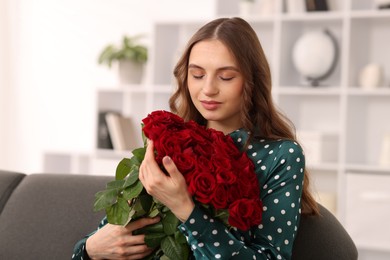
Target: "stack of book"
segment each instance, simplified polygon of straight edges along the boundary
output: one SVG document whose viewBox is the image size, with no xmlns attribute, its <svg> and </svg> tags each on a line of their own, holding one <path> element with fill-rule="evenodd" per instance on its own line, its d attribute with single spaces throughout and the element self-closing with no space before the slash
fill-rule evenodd
<svg viewBox="0 0 390 260">
<path fill-rule="evenodd" d="M 140 136 L 136 134 L 132 121 L 130 117 L 126 117 L 117 112 L 113 111 L 100 111 L 98 117 L 98 126 L 97 141 L 97 145 L 99 149 L 111 149 L 123 151 L 135 149 L 137 142 L 137 138 L 140 138 Z"/>
</svg>

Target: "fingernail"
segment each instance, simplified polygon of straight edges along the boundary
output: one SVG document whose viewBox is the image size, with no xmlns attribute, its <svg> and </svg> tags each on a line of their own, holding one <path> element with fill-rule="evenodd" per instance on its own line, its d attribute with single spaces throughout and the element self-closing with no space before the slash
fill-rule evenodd
<svg viewBox="0 0 390 260">
<path fill-rule="evenodd" d="M 163 159 L 163 162 L 166 164 L 168 164 L 172 162 L 171 158 L 169 156 L 165 156 Z"/>
</svg>

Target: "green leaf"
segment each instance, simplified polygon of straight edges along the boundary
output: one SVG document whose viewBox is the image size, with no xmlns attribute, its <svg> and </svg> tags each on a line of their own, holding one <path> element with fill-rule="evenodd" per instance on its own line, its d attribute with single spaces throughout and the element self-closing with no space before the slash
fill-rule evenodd
<svg viewBox="0 0 390 260">
<path fill-rule="evenodd" d="M 176 243 L 176 242 L 173 236 L 166 236 L 161 242 L 161 247 L 165 255 L 171 259 L 188 259 L 189 253 L 189 249 L 187 244 L 182 244 Z"/>
<path fill-rule="evenodd" d="M 187 241 L 185 236 L 178 230 L 176 230 L 174 234 L 175 241 L 177 241 L 177 243 L 183 244 L 187 245 Z"/>
<path fill-rule="evenodd" d="M 123 191 L 123 198 L 127 200 L 130 200 L 137 197 L 142 191 L 144 187 L 143 186 L 140 180 L 134 184 L 130 186 L 125 188 Z"/>
<path fill-rule="evenodd" d="M 131 210 L 133 211 L 132 216 L 132 217 L 137 218 L 145 216 L 147 212 L 146 211 L 142 206 L 141 200 L 138 196 L 137 198 L 133 199 L 131 203 Z"/>
<path fill-rule="evenodd" d="M 140 164 L 143 160 L 146 152 L 146 148 L 145 147 L 141 147 L 141 148 L 134 149 L 132 152 L 133 155 L 138 161 Z"/>
<path fill-rule="evenodd" d="M 133 232 L 134 235 L 141 234 L 159 233 L 163 233 L 163 224 L 160 222 L 150 225 L 144 227 L 134 231 Z"/>
<path fill-rule="evenodd" d="M 106 185 L 106 190 L 117 190 L 118 192 L 122 190 L 123 188 L 123 186 L 125 182 L 124 180 L 115 180 L 108 182 Z"/>
<path fill-rule="evenodd" d="M 139 199 L 143 209 L 147 212 L 149 212 L 150 211 L 153 204 L 153 197 L 145 192 L 145 194 L 141 195 L 139 195 Z"/>
<path fill-rule="evenodd" d="M 146 243 L 148 247 L 154 248 L 160 246 L 160 245 L 162 241 L 167 235 L 163 233 L 147 233 L 145 236 L 145 243 Z"/>
<path fill-rule="evenodd" d="M 129 175 L 124 184 L 124 188 L 126 188 L 132 185 L 136 182 L 139 181 L 139 166 L 135 165 L 132 165 Z"/>
<path fill-rule="evenodd" d="M 118 198 L 117 202 L 111 206 L 107 208 L 106 207 L 106 211 L 107 219 L 110 224 L 125 225 L 128 221 L 130 212 L 130 208 L 128 204 L 127 200 L 126 200 L 122 198 Z"/>
<path fill-rule="evenodd" d="M 104 209 L 110 206 L 115 203 L 117 196 L 118 192 L 114 189 L 110 189 L 112 190 L 106 190 L 100 191 L 95 194 L 94 211 L 96 211 L 96 212 Z"/>
<path fill-rule="evenodd" d="M 131 159 L 127 158 L 123 158 L 119 163 L 117 166 L 116 171 L 116 177 L 115 175 L 116 180 L 122 180 L 130 173 L 132 165 Z"/>
<path fill-rule="evenodd" d="M 168 212 L 167 212 L 165 216 L 162 220 L 162 221 L 164 228 L 164 233 L 168 235 L 173 235 L 177 229 L 178 226 L 180 222 L 179 221 L 177 217 L 170 211 Z"/>
<path fill-rule="evenodd" d="M 149 212 L 148 217 L 152 217 L 151 218 L 158 216 L 160 212 L 157 208 L 155 208 Z"/>
</svg>

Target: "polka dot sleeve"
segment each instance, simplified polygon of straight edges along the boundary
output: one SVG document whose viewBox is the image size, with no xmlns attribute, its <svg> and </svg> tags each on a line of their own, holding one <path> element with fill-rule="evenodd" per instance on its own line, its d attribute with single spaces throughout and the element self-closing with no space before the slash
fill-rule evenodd
<svg viewBox="0 0 390 260">
<path fill-rule="evenodd" d="M 247 153 L 254 163 L 256 172 L 261 186 L 261 192 L 260 196 L 263 202 L 263 219 L 261 224 L 246 232 L 235 229 L 228 230 L 223 224 L 209 216 L 198 206 L 194 210 L 187 221 L 181 224 L 179 228 L 186 237 L 196 259 L 290 259 L 294 240 L 297 230 L 300 217 L 300 201 L 302 190 L 304 166 L 305 162 L 303 152 L 300 146 L 295 142 L 283 140 L 274 141 L 259 140 L 252 143 L 248 148 Z M 238 146 L 243 145 L 247 136 L 242 131 L 231 134 Z"/>
<path fill-rule="evenodd" d="M 90 259 L 88 255 L 85 247 L 87 239 L 108 223 L 106 217 L 104 217 L 99 224 L 98 228 L 94 231 L 77 242 L 74 247 L 73 251 L 72 260 L 88 260 Z"/>
</svg>

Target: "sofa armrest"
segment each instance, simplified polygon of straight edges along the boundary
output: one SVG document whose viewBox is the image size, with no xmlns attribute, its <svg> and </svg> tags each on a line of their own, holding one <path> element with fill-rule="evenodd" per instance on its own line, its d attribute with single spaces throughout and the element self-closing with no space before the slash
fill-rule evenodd
<svg viewBox="0 0 390 260">
<path fill-rule="evenodd" d="M 75 243 L 86 235 L 95 230 L 103 217 L 105 212 L 93 213 L 94 196 L 96 192 L 105 188 L 105 184 L 114 177 L 65 174 L 32 174 L 26 176 L 16 188 L 9 198 L 0 217 L 0 259 L 71 259 Z"/>
<path fill-rule="evenodd" d="M 0 215 L 3 210 L 3 209 L 9 198 L 14 190 L 25 176 L 25 174 L 15 172 L 0 170 Z"/>
</svg>

